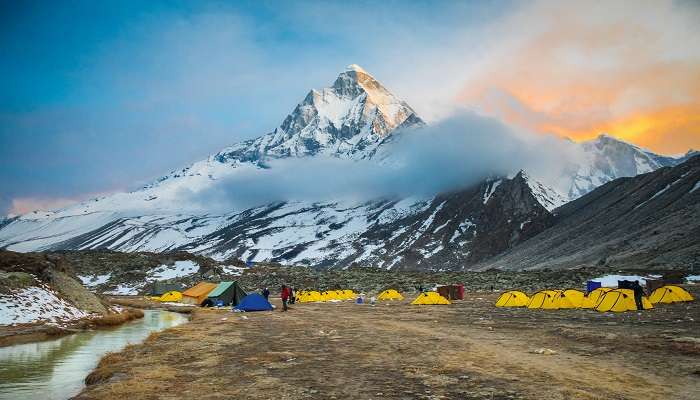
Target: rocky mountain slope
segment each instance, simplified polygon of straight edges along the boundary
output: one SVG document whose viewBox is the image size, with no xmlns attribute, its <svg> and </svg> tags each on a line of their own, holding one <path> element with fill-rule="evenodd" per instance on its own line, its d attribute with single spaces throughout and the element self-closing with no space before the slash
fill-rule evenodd
<svg viewBox="0 0 700 400">
<path fill-rule="evenodd" d="M 686 155 L 677 158 L 661 156 L 607 135 L 602 134 L 595 139 L 580 143 L 583 156 L 582 161 L 572 161 L 568 172 L 563 175 L 563 189 L 567 189 L 563 195 L 571 201 L 610 181 L 623 177 L 632 177 L 640 174 L 647 173 L 666 166 L 674 166 L 685 161 L 699 152 L 690 150 Z"/>
<path fill-rule="evenodd" d="M 700 182 L 700 156 L 694 156 L 687 161 L 674 167 L 665 167 L 649 173 L 630 178 L 617 179 L 604 185 L 556 210 L 556 218 L 553 226 L 504 254 L 479 265 L 480 269 L 494 268 L 519 269 L 563 268 L 609 264 L 621 267 L 668 267 L 700 270 Z"/>
<path fill-rule="evenodd" d="M 59 324 L 88 317 L 105 315 L 115 311 L 94 294 L 85 289 L 75 277 L 71 268 L 62 258 L 44 254 L 23 254 L 4 251 L 0 251 L 0 325 L 7 325 L 40 322 Z"/>
<path fill-rule="evenodd" d="M 411 108 L 360 67 L 351 64 L 328 88 L 311 91 L 273 132 L 232 146 L 190 166 L 173 172 L 136 191 L 98 198 L 56 211 L 38 211 L 0 222 L 0 248 L 18 251 L 70 249 L 107 249 L 156 252 L 184 250 L 222 260 L 231 257 L 257 261 L 274 261 L 340 267 L 355 264 L 381 266 L 385 268 L 459 268 L 476 263 L 507 249 L 534 235 L 551 224 L 551 210 L 613 179 L 635 175 L 678 163 L 681 159 L 663 157 L 606 136 L 579 145 L 582 156 L 571 162 L 558 180 L 549 184 L 522 172 L 509 178 L 490 179 L 455 192 L 428 196 L 366 201 L 282 202 L 235 210 L 223 214 L 210 210 L 206 205 L 187 203 L 185 194 L 201 192 L 215 187 L 236 173 L 266 174 L 272 160 L 293 158 L 332 157 L 385 164 L 391 160 L 393 144 L 403 135 L 411 134 L 425 124 Z"/>
</svg>

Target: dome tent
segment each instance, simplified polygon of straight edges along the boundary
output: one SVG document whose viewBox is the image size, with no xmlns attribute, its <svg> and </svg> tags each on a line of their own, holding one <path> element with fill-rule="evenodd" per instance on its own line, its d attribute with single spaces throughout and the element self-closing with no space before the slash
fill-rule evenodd
<svg viewBox="0 0 700 400">
<path fill-rule="evenodd" d="M 652 304 L 665 303 L 686 302 L 695 300 L 694 299 L 691 294 L 684 289 L 678 286 L 672 285 L 668 285 L 655 289 L 649 297 L 649 299 Z"/>
<path fill-rule="evenodd" d="M 638 310 L 636 304 L 633 290 L 629 289 L 617 289 L 606 292 L 604 296 L 602 296 L 596 305 L 594 310 L 601 312 L 616 312 L 633 311 Z M 642 305 L 644 309 L 652 309 L 653 306 L 646 297 L 642 296 Z"/>
<path fill-rule="evenodd" d="M 321 295 L 321 293 L 317 291 L 304 291 L 299 297 L 297 301 L 300 303 L 315 302 L 323 301 Z"/>
<path fill-rule="evenodd" d="M 559 290 L 541 290 L 532 295 L 527 305 L 527 308 L 532 309 L 554 309 L 558 308 L 555 303 L 555 299 L 561 291 Z"/>
<path fill-rule="evenodd" d="M 514 290 L 512 291 L 508 291 L 501 294 L 495 304 L 496 307 L 524 307 L 528 305 L 529 299 L 527 295 L 523 292 Z"/>
<path fill-rule="evenodd" d="M 257 293 L 251 293 L 243 298 L 234 308 L 237 310 L 249 312 L 256 311 L 269 311 L 273 310 L 273 306 L 261 295 Z"/>
<path fill-rule="evenodd" d="M 183 296 L 181 292 L 177 291 L 169 291 L 157 298 L 158 301 L 163 302 L 177 302 L 181 300 Z"/>
<path fill-rule="evenodd" d="M 436 292 L 423 292 L 410 304 L 415 305 L 443 305 L 452 304 L 448 300 L 440 295 Z"/>
<path fill-rule="evenodd" d="M 587 297 L 583 300 L 581 308 L 593 309 L 604 295 L 609 291 L 613 289 L 606 287 L 599 287 L 590 292 Z"/>
<path fill-rule="evenodd" d="M 555 307 L 561 309 L 566 309 L 581 308 L 585 297 L 584 293 L 578 290 L 574 289 L 567 289 L 560 292 L 556 297 L 554 301 Z"/>
<path fill-rule="evenodd" d="M 378 295 L 377 300 L 403 300 L 404 298 L 399 292 L 394 289 L 388 289 L 383 291 Z"/>
</svg>

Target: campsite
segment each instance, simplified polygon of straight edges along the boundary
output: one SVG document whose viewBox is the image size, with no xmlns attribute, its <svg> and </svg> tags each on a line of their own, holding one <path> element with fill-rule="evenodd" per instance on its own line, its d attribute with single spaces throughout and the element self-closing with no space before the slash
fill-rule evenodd
<svg viewBox="0 0 700 400">
<path fill-rule="evenodd" d="M 700 400 L 700 0 L 442 0 L 110 0 L 2 1 L 0 100 L 0 400 Z"/>
<path fill-rule="evenodd" d="M 194 274 L 142 286 L 139 294 L 93 293 L 112 309 L 146 311 L 146 315 L 179 316 L 187 321 L 173 328 L 153 320 L 155 329 L 146 339 L 101 356 L 77 379 L 80 384 L 73 393 L 80 399 L 150 399 L 187 397 L 261 399 L 274 398 L 289 399 L 339 399 L 351 392 L 356 399 L 587 399 L 609 398 L 696 399 L 700 390 L 700 287 L 686 272 L 657 270 L 621 270 L 599 267 L 560 271 L 534 271 L 394 272 L 365 267 L 334 270 L 261 263 L 226 274 L 213 267 Z M 78 277 L 91 273 L 79 267 L 112 258 L 129 261 L 121 253 L 85 252 L 48 256 L 4 253 L 8 265 L 40 268 L 46 259 L 73 268 Z M 42 327 L 57 329 L 51 322 L 9 326 L 1 331 L 8 338 Z M 629 279 L 646 278 L 642 310 L 637 310 Z M 279 288 L 284 284 L 295 288 L 295 302 L 283 313 Z M 78 325 L 61 327 L 68 343 Z M 76 295 L 66 287 L 54 284 L 55 294 Z M 261 293 L 264 288 L 270 289 L 269 302 Z M 134 284 L 127 280 L 116 284 L 117 288 Z M 139 322 L 122 324 L 127 331 Z M 94 335 L 87 324 L 84 335 Z"/>
<path fill-rule="evenodd" d="M 404 300 L 387 300 L 361 304 L 352 301 L 312 302 L 292 304 L 288 313 L 279 312 L 280 302 L 276 295 L 271 301 L 277 311 L 236 313 L 228 309 L 196 308 L 189 323 L 153 335 L 144 343 L 105 358 L 91 376 L 95 380 L 77 399 L 127 398 L 167 398 L 163 393 L 202 398 L 264 398 L 295 399 L 344 399 L 351 392 L 356 399 L 514 399 L 527 398 L 550 399 L 696 399 L 700 393 L 700 303 L 696 301 L 671 304 L 656 304 L 654 309 L 641 312 L 599 312 L 588 309 L 529 309 L 525 307 L 495 307 L 500 293 L 485 291 L 468 291 L 463 300 L 452 300 L 449 305 L 412 305 L 418 293 L 403 293 Z M 700 287 L 689 285 L 690 293 L 697 298 Z"/>
</svg>

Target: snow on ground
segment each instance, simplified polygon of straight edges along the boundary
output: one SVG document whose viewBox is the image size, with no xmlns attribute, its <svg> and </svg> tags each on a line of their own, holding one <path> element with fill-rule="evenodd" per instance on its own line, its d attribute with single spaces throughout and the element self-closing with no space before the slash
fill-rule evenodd
<svg viewBox="0 0 700 400">
<path fill-rule="evenodd" d="M 86 275 L 78 276 L 78 277 L 87 288 L 93 288 L 105 283 L 108 282 L 111 277 L 111 273 L 101 275 L 94 275 L 90 276 Z"/>
<path fill-rule="evenodd" d="M 118 295 L 138 295 L 139 290 L 144 284 L 137 285 L 125 283 L 126 284 L 119 284 L 115 289 L 110 291 L 106 291 L 105 294 Z"/>
<path fill-rule="evenodd" d="M 695 184 L 693 188 L 691 189 L 690 193 L 691 193 L 700 188 L 700 180 L 698 180 Z"/>
<path fill-rule="evenodd" d="M 647 279 L 656 279 L 662 277 L 659 275 L 652 275 L 645 277 L 637 275 L 607 275 L 598 278 L 590 279 L 593 281 L 600 282 L 603 287 L 618 287 L 618 281 L 624 280 L 631 281 L 639 280 L 640 285 L 644 285 Z"/>
<path fill-rule="evenodd" d="M 222 266 L 222 268 L 225 274 L 238 276 L 242 274 L 242 273 L 245 268 L 241 267 L 238 267 L 230 265 L 224 265 L 226 266 Z"/>
<path fill-rule="evenodd" d="M 190 275 L 199 271 L 200 266 L 193 261 L 189 260 L 183 261 L 176 261 L 174 265 L 162 265 L 148 272 L 148 281 L 152 281 L 167 280 Z"/>
<path fill-rule="evenodd" d="M 47 286 L 41 284 L 37 286 L 32 286 L 16 290 L 12 290 L 7 294 L 0 294 L 0 325 L 9 325 L 19 323 L 29 323 L 43 321 L 55 323 L 59 321 L 73 320 L 83 318 L 90 315 L 82 311 L 61 298 L 52 290 Z"/>
</svg>

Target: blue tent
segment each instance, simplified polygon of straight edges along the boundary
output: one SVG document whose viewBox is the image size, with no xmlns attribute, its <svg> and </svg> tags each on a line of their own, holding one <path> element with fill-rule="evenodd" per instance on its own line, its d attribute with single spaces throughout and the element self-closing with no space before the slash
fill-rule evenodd
<svg viewBox="0 0 700 400">
<path fill-rule="evenodd" d="M 268 311 L 273 309 L 272 305 L 261 295 L 257 293 L 251 293 L 242 299 L 235 309 L 248 312 L 251 311 Z"/>
</svg>

